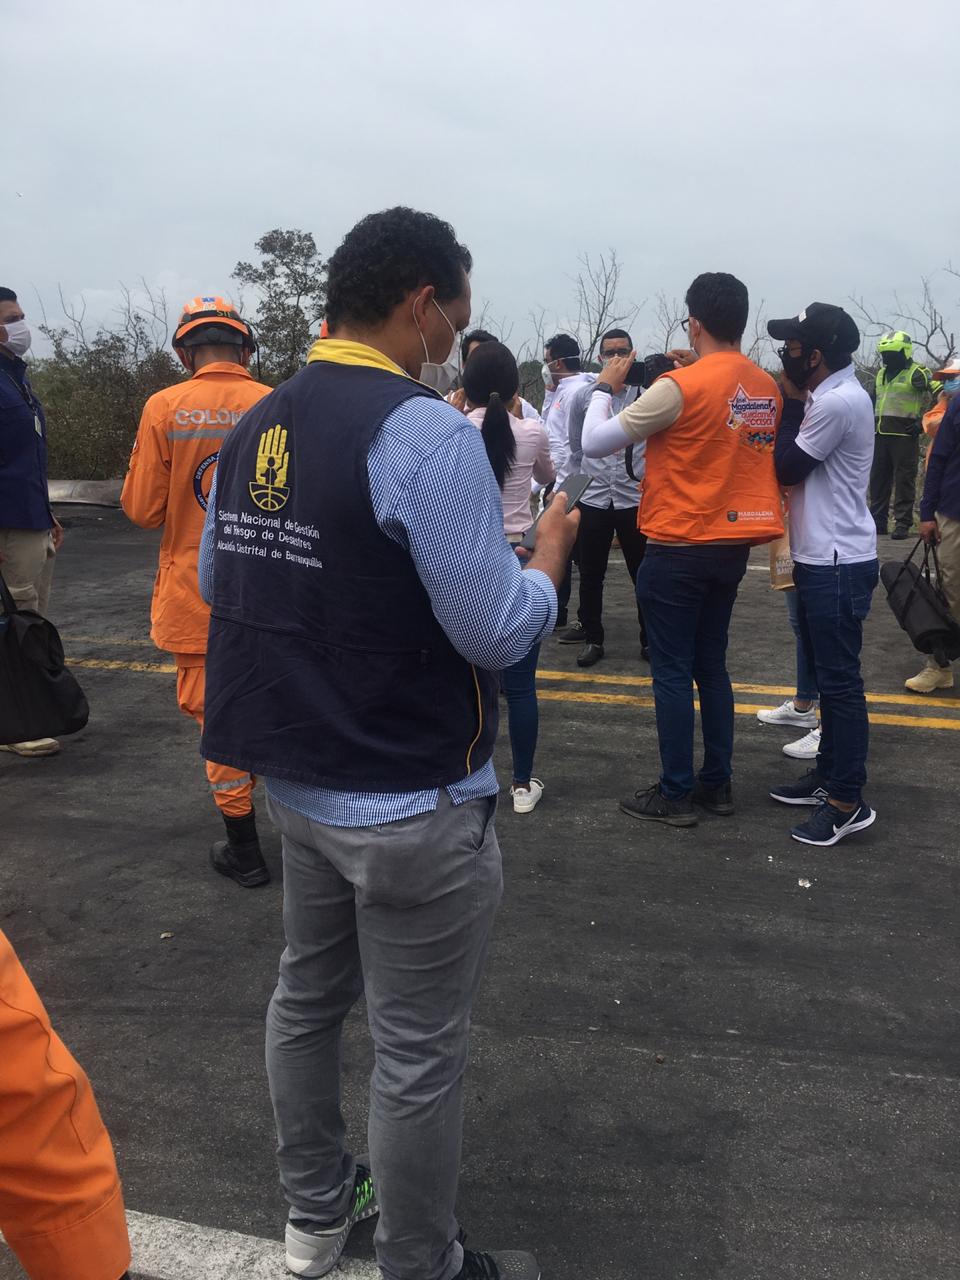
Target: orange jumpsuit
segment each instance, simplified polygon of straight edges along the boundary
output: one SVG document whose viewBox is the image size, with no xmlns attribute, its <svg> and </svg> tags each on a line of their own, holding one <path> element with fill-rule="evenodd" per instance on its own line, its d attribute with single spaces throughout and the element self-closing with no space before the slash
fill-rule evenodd
<svg viewBox="0 0 960 1280">
<path fill-rule="evenodd" d="M 111 1143 L 103 1124 L 87 1077 L 53 1029 L 48 1015 L 7 937 L 0 931 L 0 1229 L 32 1280 L 119 1280 L 131 1259 L 122 1195 Z"/>
<path fill-rule="evenodd" d="M 177 695 L 181 711 L 203 724 L 204 684 L 209 608 L 200 595 L 198 581 L 198 554 L 207 501 L 221 444 L 243 413 L 272 389 L 256 382 L 240 364 L 216 361 L 203 367 L 191 379 L 153 394 L 144 407 L 120 502 L 127 517 L 142 528 L 164 527 L 151 610 L 151 636 L 157 647 L 173 654 L 178 668 Z M 206 770 L 214 800 L 223 815 L 237 818 L 251 812 L 254 780 L 250 775 L 207 761 Z"/>
</svg>

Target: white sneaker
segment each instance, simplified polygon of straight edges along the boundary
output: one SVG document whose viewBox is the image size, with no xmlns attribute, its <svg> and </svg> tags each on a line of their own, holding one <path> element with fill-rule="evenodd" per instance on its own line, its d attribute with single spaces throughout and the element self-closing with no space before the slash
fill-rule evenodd
<svg viewBox="0 0 960 1280">
<path fill-rule="evenodd" d="M 817 724 L 817 703 L 813 702 L 808 711 L 801 712 L 796 709 L 794 699 L 788 699 L 779 708 L 759 711 L 756 716 L 761 723 L 780 725 L 794 725 L 799 727 L 814 728 Z"/>
<path fill-rule="evenodd" d="M 539 779 L 531 778 L 528 788 L 511 786 L 510 793 L 513 799 L 514 812 L 519 813 L 529 813 L 536 807 L 544 792 L 544 785 Z"/>
<path fill-rule="evenodd" d="M 37 739 L 18 743 L 0 745 L 0 750 L 9 752 L 28 758 L 52 756 L 60 752 L 60 744 L 56 739 L 50 738 Z"/>
<path fill-rule="evenodd" d="M 821 728 L 816 728 L 800 739 L 783 746 L 782 750 L 785 755 L 798 759 L 814 759 L 818 755 L 821 738 Z"/>
<path fill-rule="evenodd" d="M 905 681 L 905 686 L 908 690 L 919 693 L 930 693 L 939 689 L 951 689 L 955 685 L 952 671 L 949 667 L 945 668 L 925 666 L 917 675 Z"/>
</svg>

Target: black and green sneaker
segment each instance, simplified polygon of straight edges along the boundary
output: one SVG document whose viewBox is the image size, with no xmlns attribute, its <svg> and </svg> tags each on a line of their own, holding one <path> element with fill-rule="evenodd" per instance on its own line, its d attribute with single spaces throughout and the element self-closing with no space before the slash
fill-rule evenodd
<svg viewBox="0 0 960 1280">
<path fill-rule="evenodd" d="M 375 1215 L 379 1210 L 369 1165 L 369 1156 L 363 1155 L 357 1158 L 354 1192 L 347 1215 L 335 1224 L 326 1224 L 307 1219 L 293 1218 L 288 1221 L 285 1232 L 286 1264 L 288 1270 L 296 1275 L 313 1278 L 325 1275 L 335 1267 L 342 1253 L 352 1227 L 357 1223 Z"/>
</svg>

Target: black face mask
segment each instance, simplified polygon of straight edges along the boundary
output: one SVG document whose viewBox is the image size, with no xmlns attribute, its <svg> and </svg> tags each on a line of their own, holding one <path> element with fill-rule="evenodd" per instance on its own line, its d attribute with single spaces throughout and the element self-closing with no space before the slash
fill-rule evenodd
<svg viewBox="0 0 960 1280">
<path fill-rule="evenodd" d="M 778 352 L 785 375 L 798 389 L 803 389 L 814 370 L 807 363 L 811 354 L 804 350 L 798 355 L 793 355 L 784 347 Z"/>
<path fill-rule="evenodd" d="M 907 365 L 905 353 L 901 352 L 883 352 L 881 357 L 885 372 L 890 375 L 895 375 L 905 369 Z"/>
</svg>

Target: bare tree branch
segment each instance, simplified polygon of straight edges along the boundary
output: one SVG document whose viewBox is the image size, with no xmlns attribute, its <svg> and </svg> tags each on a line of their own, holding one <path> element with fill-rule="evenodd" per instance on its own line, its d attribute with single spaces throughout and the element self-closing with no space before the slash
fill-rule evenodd
<svg viewBox="0 0 960 1280">
<path fill-rule="evenodd" d="M 602 254 L 594 263 L 586 253 L 580 259 L 581 270 L 575 279 L 578 310 L 576 330 L 584 364 L 592 361 L 603 333 L 614 327 L 628 327 L 635 321 L 641 306 L 622 302 L 617 295 L 623 268 L 615 250 L 611 248 L 606 256 Z"/>
</svg>

